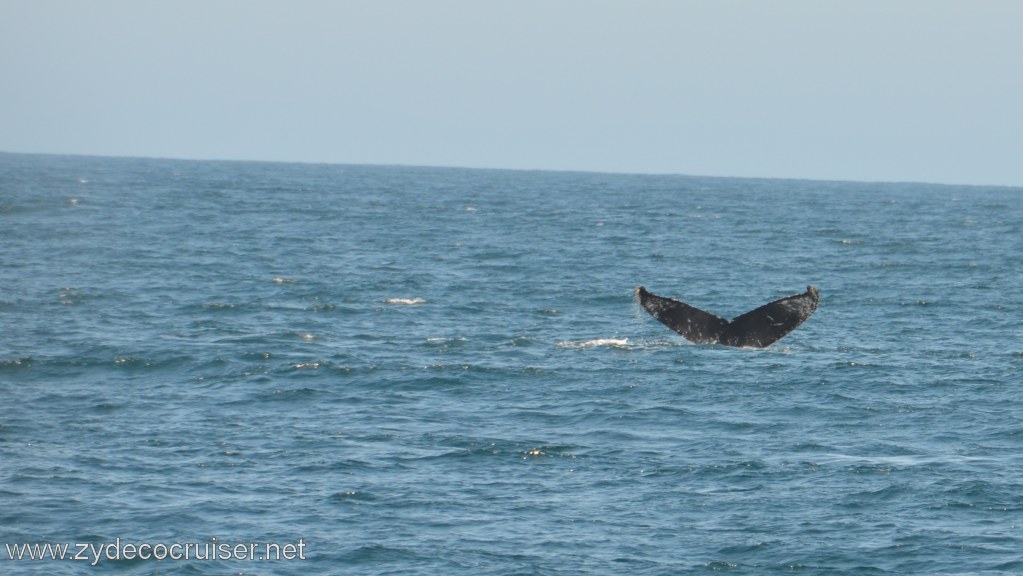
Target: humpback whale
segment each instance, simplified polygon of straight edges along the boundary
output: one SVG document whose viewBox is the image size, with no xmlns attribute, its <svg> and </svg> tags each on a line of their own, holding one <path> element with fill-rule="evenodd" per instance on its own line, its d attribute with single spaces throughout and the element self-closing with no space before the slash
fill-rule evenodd
<svg viewBox="0 0 1023 576">
<path fill-rule="evenodd" d="M 764 305 L 734 318 L 730 321 L 679 301 L 650 293 L 642 286 L 636 288 L 635 293 L 640 305 L 656 319 L 692 342 L 704 344 L 720 344 L 729 346 L 763 348 L 782 338 L 797 327 L 814 313 L 819 301 L 819 292 L 814 286 L 808 285 L 805 293 L 789 296 Z"/>
</svg>

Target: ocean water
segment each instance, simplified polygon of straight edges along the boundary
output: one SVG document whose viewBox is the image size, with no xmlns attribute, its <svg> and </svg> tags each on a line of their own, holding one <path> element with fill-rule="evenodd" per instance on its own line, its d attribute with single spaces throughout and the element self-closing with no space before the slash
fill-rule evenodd
<svg viewBox="0 0 1023 576">
<path fill-rule="evenodd" d="M 1023 190 L 1005 188 L 391 167 L 154 160 L 0 154 L 0 542 L 0 574 L 668 575 L 673 574 L 1018 574 L 1023 562 Z M 809 285 L 820 288 L 817 314 L 780 342 L 762 351 L 690 344 L 644 313 L 632 298 L 638 284 L 729 318 Z M 28 558 L 47 544 L 71 546 L 63 560 Z M 263 559 L 265 545 L 290 546 L 291 557 Z"/>
</svg>

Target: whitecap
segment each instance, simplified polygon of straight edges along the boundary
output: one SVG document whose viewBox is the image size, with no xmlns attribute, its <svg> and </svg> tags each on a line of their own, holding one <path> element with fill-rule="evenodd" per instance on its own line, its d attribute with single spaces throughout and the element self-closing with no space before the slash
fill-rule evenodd
<svg viewBox="0 0 1023 576">
<path fill-rule="evenodd" d="M 421 298 L 389 298 L 384 301 L 388 304 L 399 305 L 416 305 L 423 304 L 427 301 Z"/>
<path fill-rule="evenodd" d="M 580 341 L 561 341 L 555 345 L 560 348 L 575 349 L 585 349 L 599 347 L 604 347 L 627 348 L 629 345 L 628 338 L 599 338 L 595 339 Z"/>
</svg>

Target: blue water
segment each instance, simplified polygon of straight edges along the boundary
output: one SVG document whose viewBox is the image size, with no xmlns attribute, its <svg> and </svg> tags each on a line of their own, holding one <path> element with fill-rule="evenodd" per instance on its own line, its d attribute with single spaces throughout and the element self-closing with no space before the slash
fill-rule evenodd
<svg viewBox="0 0 1023 576">
<path fill-rule="evenodd" d="M 698 574 L 1016 574 L 1023 564 L 1023 189 L 450 169 L 119 159 L 0 154 L 0 541 L 5 544 L 210 543 L 303 543 L 305 560 L 13 560 L 0 548 L 0 574 L 45 574 L 641 575 Z M 632 298 L 639 284 L 729 318 L 815 284 L 822 295 L 816 315 L 773 347 L 758 351 L 690 344 L 645 314 Z"/>
</svg>

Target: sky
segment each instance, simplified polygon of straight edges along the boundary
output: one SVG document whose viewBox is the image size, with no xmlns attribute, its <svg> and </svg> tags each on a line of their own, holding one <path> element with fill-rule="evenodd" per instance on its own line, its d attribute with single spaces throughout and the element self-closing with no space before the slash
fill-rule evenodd
<svg viewBox="0 0 1023 576">
<path fill-rule="evenodd" d="M 490 0 L 0 0 L 0 151 L 173 158 L 468 167 L 1023 186 L 1023 2 L 1016 0 Z"/>
</svg>

